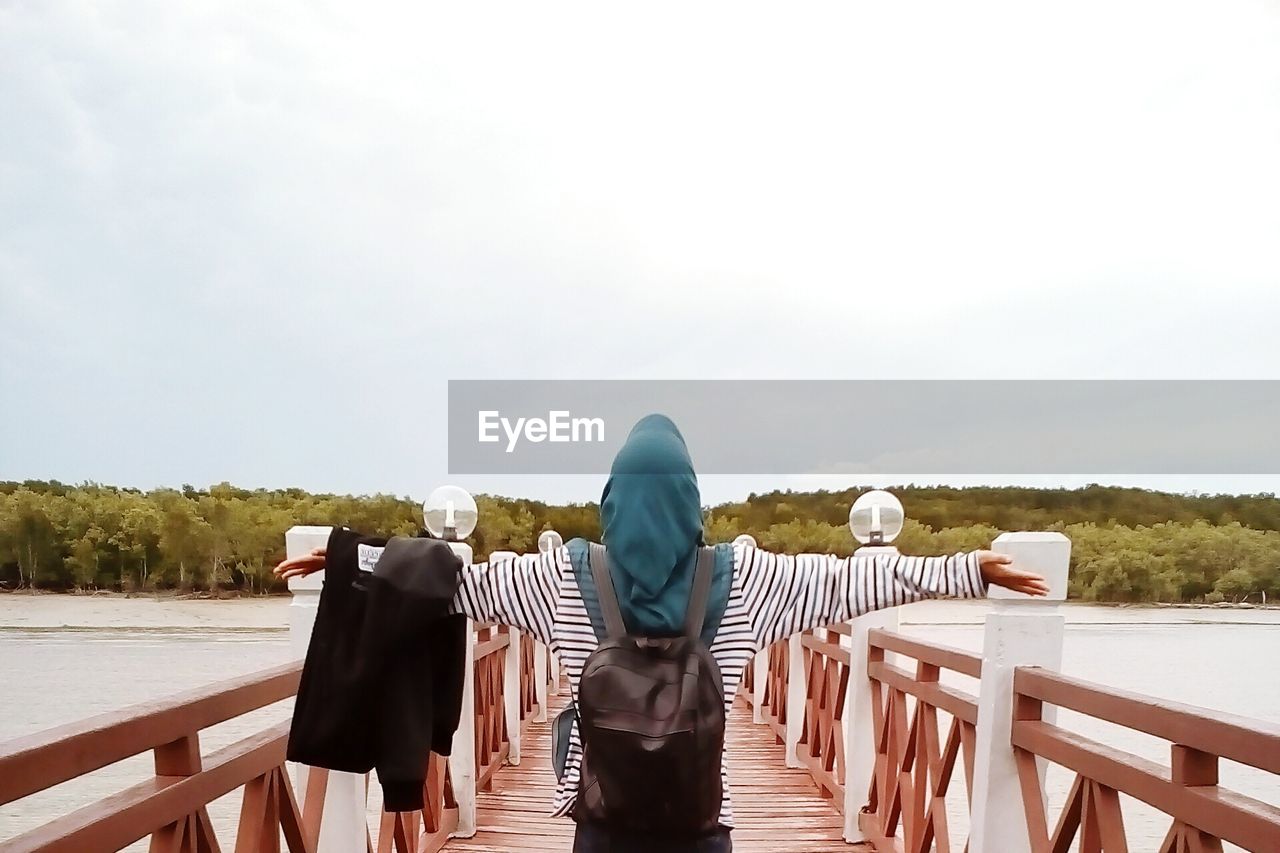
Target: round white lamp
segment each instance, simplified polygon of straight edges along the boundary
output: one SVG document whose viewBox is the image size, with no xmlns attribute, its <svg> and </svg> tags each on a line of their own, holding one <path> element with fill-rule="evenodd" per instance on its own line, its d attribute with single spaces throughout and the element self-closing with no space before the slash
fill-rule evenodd
<svg viewBox="0 0 1280 853">
<path fill-rule="evenodd" d="M 858 553 L 879 552 L 897 552 L 890 544 L 901 533 L 905 520 L 904 509 L 899 499 L 888 491 L 874 490 L 861 495 L 854 503 L 849 513 L 849 526 L 856 540 L 864 546 Z"/>
<path fill-rule="evenodd" d="M 432 536 L 448 541 L 451 547 L 468 565 L 472 561 L 471 547 L 462 541 L 474 531 L 478 522 L 478 510 L 474 499 L 466 490 L 454 485 L 445 485 L 434 490 L 423 504 L 424 524 Z"/>
<path fill-rule="evenodd" d="M 478 521 L 478 510 L 474 499 L 467 491 L 458 486 L 446 485 L 434 490 L 423 504 L 425 526 L 433 536 L 451 541 L 458 541 L 464 539 L 474 531 Z"/>
<path fill-rule="evenodd" d="M 557 532 L 553 530 L 545 530 L 538 536 L 538 550 L 540 554 L 547 554 L 558 550 L 563 544 L 563 537 Z"/>
</svg>

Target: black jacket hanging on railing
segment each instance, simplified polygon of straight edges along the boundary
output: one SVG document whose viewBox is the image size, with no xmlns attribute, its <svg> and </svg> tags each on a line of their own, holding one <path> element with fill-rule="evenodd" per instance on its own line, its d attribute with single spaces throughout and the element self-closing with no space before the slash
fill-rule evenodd
<svg viewBox="0 0 1280 853">
<path fill-rule="evenodd" d="M 294 710 L 287 752 L 288 760 L 339 771 L 365 773 L 376 767 L 387 812 L 421 809 L 429 750 L 448 756 L 459 719 L 463 686 L 466 619 L 448 612 L 459 582 L 461 562 L 444 541 L 421 538 L 384 539 L 364 536 L 347 528 L 334 528 L 328 542 L 324 583 Z"/>
</svg>

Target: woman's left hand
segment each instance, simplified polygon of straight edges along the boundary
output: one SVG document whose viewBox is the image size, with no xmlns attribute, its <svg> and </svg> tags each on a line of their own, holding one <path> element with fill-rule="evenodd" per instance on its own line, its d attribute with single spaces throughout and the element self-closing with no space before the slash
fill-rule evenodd
<svg viewBox="0 0 1280 853">
<path fill-rule="evenodd" d="M 978 551 L 981 570 L 984 580 L 989 583 L 1032 596 L 1046 596 L 1049 591 L 1048 581 L 1041 575 L 1030 571 L 1018 569 L 1013 566 L 1013 558 L 1009 555 L 988 550 Z"/>
</svg>

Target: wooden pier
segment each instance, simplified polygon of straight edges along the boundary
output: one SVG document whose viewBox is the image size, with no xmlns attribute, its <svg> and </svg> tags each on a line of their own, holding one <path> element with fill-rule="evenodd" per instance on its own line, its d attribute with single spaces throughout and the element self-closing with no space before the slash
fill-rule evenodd
<svg viewBox="0 0 1280 853">
<path fill-rule="evenodd" d="M 1059 671 L 1064 622 L 1052 604 L 995 603 L 985 621 L 984 654 L 952 648 L 901 634 L 892 609 L 791 637 L 757 654 L 738 693 L 728 727 L 728 764 L 735 817 L 734 849 L 743 853 L 827 853 L 868 849 L 881 853 L 1129 853 L 1124 797 L 1144 803 L 1160 820 L 1158 853 L 1215 853 L 1226 843 L 1265 853 L 1280 851 L 1280 806 L 1229 788 L 1219 778 L 1220 763 L 1247 766 L 1270 784 L 1280 779 L 1280 725 L 1084 682 Z M 396 815 L 368 813 L 368 778 L 286 764 L 287 719 L 211 753 L 201 749 L 201 731 L 295 695 L 302 665 L 297 662 L 0 744 L 0 807 L 137 755 L 152 753 L 154 775 L 15 837 L 0 840 L 0 853 L 99 853 L 145 842 L 152 853 L 392 853 L 569 851 L 574 824 L 548 816 L 554 788 L 548 722 L 567 697 L 547 648 L 511 629 L 473 625 L 461 723 L 450 758 L 428 758 L 423 811 Z M 1061 723 L 1058 709 L 1152 737 L 1167 746 L 1165 762 L 1115 749 Z M 209 816 L 209 804 L 242 790 L 235 830 L 218 832 Z M 1051 803 L 1044 785 L 1048 764 L 1068 771 L 1073 782 L 1064 802 Z M 311 624 L 294 621 L 295 653 L 304 652 Z"/>
</svg>

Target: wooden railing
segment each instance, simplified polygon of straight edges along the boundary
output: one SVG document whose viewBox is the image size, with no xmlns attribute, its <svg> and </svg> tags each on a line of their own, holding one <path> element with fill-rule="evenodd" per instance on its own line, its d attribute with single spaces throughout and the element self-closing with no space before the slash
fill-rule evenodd
<svg viewBox="0 0 1280 853">
<path fill-rule="evenodd" d="M 837 809 L 843 810 L 846 763 L 844 716 L 851 658 L 849 648 L 841 643 L 840 637 L 850 634 L 850 627 L 846 624 L 807 632 L 799 638 L 806 689 L 796 754 L 799 764 L 808 769 L 824 796 L 832 798 Z"/>
<path fill-rule="evenodd" d="M 504 688 L 507 653 L 514 631 L 489 625 L 477 627 L 474 665 L 475 725 L 476 787 L 481 790 L 489 789 L 494 772 L 507 760 L 510 748 L 510 735 L 505 714 Z"/>
<path fill-rule="evenodd" d="M 206 805 L 240 787 L 245 787 L 235 850 L 277 850 L 282 832 L 291 851 L 314 850 L 319 824 L 318 809 L 300 810 L 284 767 L 288 722 L 278 724 L 207 756 L 200 754 L 199 737 L 201 730 L 295 695 L 302 665 L 293 663 L 162 700 L 99 716 L 0 745 L 0 805 L 14 801 L 149 750 L 154 754 L 154 776 L 114 795 L 77 810 L 0 845 L 5 852 L 116 850 L 151 835 L 151 851 L 205 851 L 218 849 Z"/>
<path fill-rule="evenodd" d="M 1031 847 L 1035 853 L 1067 850 L 1077 838 L 1081 851 L 1128 851 L 1125 824 L 1118 795 L 1122 793 L 1143 801 L 1169 817 L 1171 825 L 1159 849 L 1163 853 L 1221 851 L 1224 840 L 1249 850 L 1280 851 L 1280 807 L 1229 790 L 1219 785 L 1219 760 L 1225 759 L 1280 775 L 1280 726 L 1116 690 L 1036 668 L 1018 668 L 1014 682 L 1014 718 L 1011 741 L 1015 753 Z M 1051 724 L 1044 719 L 1045 705 L 1068 709 L 1170 742 L 1169 765 L 1152 762 Z M 1068 798 L 1051 833 L 1048 826 L 1043 785 L 1037 757 L 1066 768 L 1076 773 Z"/>
<path fill-rule="evenodd" d="M 539 705 L 539 692 L 536 673 L 545 672 L 546 650 L 528 634 L 520 633 L 519 637 L 520 647 L 520 660 L 522 677 L 520 680 L 520 701 L 519 706 L 521 725 L 525 724 L 535 715 Z M 544 667 L 540 670 L 536 659 L 538 655 L 543 655 Z M 542 675 L 544 691 L 546 675 Z M 526 672 L 532 677 L 523 677 Z"/>
<path fill-rule="evenodd" d="M 772 644 L 767 651 L 767 663 L 765 683 L 762 693 L 756 690 L 756 695 L 761 695 L 761 712 L 766 723 L 771 726 L 780 743 L 785 739 L 787 722 L 787 703 L 790 663 L 787 642 Z"/>
<path fill-rule="evenodd" d="M 207 809 L 210 803 L 243 787 L 239 819 L 230 840 L 236 853 L 288 850 L 292 853 L 316 853 L 332 774 L 327 770 L 304 768 L 302 797 L 298 797 L 285 766 L 289 722 L 284 721 L 205 756 L 200 749 L 200 731 L 297 695 L 302 663 L 296 662 L 0 744 L 0 806 L 18 800 L 149 750 L 155 756 L 153 777 L 9 840 L 0 840 L 0 851 L 65 851 L 69 853 L 120 849 L 149 836 L 151 853 L 207 853 L 224 849 Z M 533 683 L 535 655 L 546 651 L 527 637 L 519 638 L 519 680 L 506 678 L 507 651 L 516 632 L 488 626 L 477 628 L 472 680 L 476 784 L 486 786 L 511 752 L 505 692 L 512 683 L 523 697 L 534 695 L 524 687 Z M 382 853 L 430 853 L 441 848 L 458 824 L 458 804 L 448 760 L 432 753 L 428 760 L 422 811 L 380 815 L 376 844 L 366 825 L 362 831 L 365 849 Z M 536 707 L 524 700 L 521 724 L 532 717 Z"/>
<path fill-rule="evenodd" d="M 1224 841 L 1251 851 L 1280 852 L 1280 806 L 1229 789 L 1219 784 L 1219 762 L 1228 760 L 1280 777 L 1280 726 L 1104 687 L 1038 667 L 1011 666 L 1007 680 L 983 677 L 988 663 L 981 655 L 878 628 L 865 629 L 865 658 L 859 661 L 850 653 L 857 623 L 805 634 L 768 648 L 768 681 L 764 693 L 775 700 L 764 708 L 764 723 L 786 739 L 788 694 L 797 694 L 792 677 L 805 679 L 795 764 L 808 770 L 816 786 L 840 809 L 857 802 L 847 839 L 869 842 L 878 853 L 979 850 L 983 853 L 1068 853 L 1126 853 L 1130 848 L 1120 794 L 1141 801 L 1167 817 L 1168 828 L 1159 853 L 1221 853 Z M 985 772 L 992 777 L 1005 759 L 1016 776 L 1012 799 L 981 804 L 1009 834 L 973 846 L 969 821 L 948 819 L 948 811 L 975 818 L 975 776 L 982 759 L 980 706 L 995 715 L 1001 695 L 1012 708 L 1012 727 L 988 742 Z M 1055 724 L 1060 708 L 1169 742 L 1169 764 L 1156 763 Z M 1076 774 L 1064 806 L 1051 821 L 1044 784 L 1046 762 Z M 850 777 L 851 742 L 845 738 L 861 738 L 875 747 L 872 770 L 859 778 Z M 855 724 L 848 713 L 858 677 L 864 679 L 872 701 L 866 719 Z M 754 674 L 744 680 L 743 695 L 761 701 Z M 798 642 L 802 667 L 794 669 L 795 647 Z"/>
<path fill-rule="evenodd" d="M 899 833 L 905 850 L 917 853 L 934 849 L 946 850 L 967 847 L 967 839 L 953 839 L 947 823 L 947 799 L 957 765 L 962 765 L 967 795 L 972 798 L 976 723 L 978 714 L 977 697 L 939 683 L 943 669 L 976 679 L 981 677 L 981 656 L 941 645 L 924 643 L 891 631 L 871 630 L 868 639 L 868 676 L 871 680 L 876 753 L 875 773 L 869 784 L 867 803 L 859 817 L 859 827 L 878 850 L 896 850 Z M 914 672 L 885 660 L 888 651 L 915 661 Z M 939 712 L 950 718 L 945 735 L 941 734 Z"/>
</svg>

